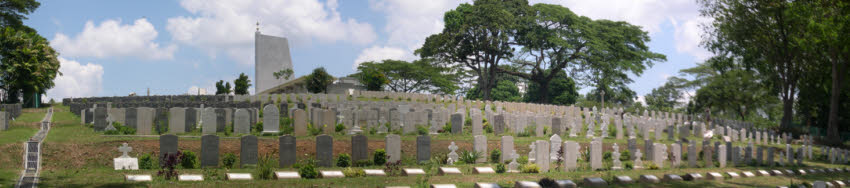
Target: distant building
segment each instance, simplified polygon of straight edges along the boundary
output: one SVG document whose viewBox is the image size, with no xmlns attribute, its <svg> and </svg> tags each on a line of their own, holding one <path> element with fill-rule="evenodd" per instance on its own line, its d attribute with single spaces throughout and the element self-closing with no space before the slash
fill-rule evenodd
<svg viewBox="0 0 850 188">
<path fill-rule="evenodd" d="M 285 83 L 293 79 L 279 78 L 274 77 L 274 73 L 282 70 L 289 69 L 294 70 L 287 39 L 283 37 L 270 36 L 261 34 L 258 29 L 255 33 L 255 77 L 254 81 L 255 85 L 255 93 L 262 93 L 269 89 Z"/>
</svg>

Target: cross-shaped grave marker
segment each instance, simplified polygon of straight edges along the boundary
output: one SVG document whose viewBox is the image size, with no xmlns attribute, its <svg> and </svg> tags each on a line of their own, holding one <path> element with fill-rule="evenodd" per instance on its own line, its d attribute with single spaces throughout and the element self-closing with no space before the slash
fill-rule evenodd
<svg viewBox="0 0 850 188">
<path fill-rule="evenodd" d="M 130 158 L 127 153 L 132 151 L 132 147 L 129 147 L 127 143 L 123 143 L 122 146 L 121 146 L 118 148 L 119 152 L 123 152 L 122 156 L 118 157 L 121 158 Z"/>
</svg>

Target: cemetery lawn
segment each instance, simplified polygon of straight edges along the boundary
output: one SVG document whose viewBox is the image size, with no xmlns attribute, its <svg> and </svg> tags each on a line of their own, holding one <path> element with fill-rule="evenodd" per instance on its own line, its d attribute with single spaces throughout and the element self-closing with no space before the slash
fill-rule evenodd
<svg viewBox="0 0 850 188">
<path fill-rule="evenodd" d="M 435 175 L 407 177 L 402 176 L 380 177 L 364 177 L 329 179 L 309 179 L 230 181 L 222 180 L 226 172 L 239 172 L 256 174 L 254 169 L 219 169 L 205 172 L 201 169 L 177 169 L 180 174 L 203 174 L 206 180 L 202 182 L 178 182 L 157 176 L 157 170 L 119 171 L 113 170 L 113 163 L 112 159 L 120 155 L 116 147 L 127 141 L 134 150 L 128 154 L 134 157 L 159 151 L 158 136 L 106 136 L 80 124 L 80 118 L 70 113 L 67 106 L 54 106 L 54 124 L 43 144 L 42 167 L 39 184 L 43 187 L 227 187 L 236 186 L 259 187 L 373 187 L 389 185 L 406 185 L 414 187 L 424 187 L 430 184 L 455 184 L 461 187 L 472 187 L 475 182 L 494 182 L 506 187 L 513 187 L 514 180 L 537 181 L 545 176 L 555 179 L 570 179 L 579 184 L 584 177 L 601 177 L 610 182 L 614 176 L 626 175 L 637 181 L 642 174 L 652 174 L 661 178 L 665 174 L 674 174 L 718 172 L 723 173 L 728 172 L 757 171 L 757 167 L 699 168 L 664 168 L 657 170 L 589 171 L 587 162 L 579 161 L 580 172 L 561 172 L 557 170 L 541 174 L 512 173 L 477 175 L 471 173 L 474 166 L 496 166 L 492 163 L 475 165 L 452 165 L 460 168 L 464 175 L 439 176 Z M 730 179 L 719 181 L 704 180 L 693 182 L 683 182 L 668 184 L 632 184 L 627 187 L 770 187 L 817 180 L 829 180 L 847 177 L 847 173 L 841 174 L 820 173 L 800 176 L 757 177 Z M 4 149 L 1 154 L 0 182 L 3 187 L 10 185 L 18 178 L 21 167 L 21 142 L 36 132 L 34 126 L 25 138 L 12 144 L 3 144 Z M 451 141 L 455 141 L 461 150 L 472 150 L 472 138 L 469 134 L 453 135 L 441 134 L 432 136 L 432 156 L 446 156 Z M 402 166 L 406 168 L 424 168 L 431 174 L 436 174 L 437 166 L 415 164 L 415 135 L 403 135 L 402 140 Z M 315 156 L 315 137 L 298 137 L 296 148 L 298 161 Z M 276 136 L 259 136 L 258 147 L 260 156 L 271 155 L 276 165 L 278 141 Z M 239 135 L 221 135 L 220 154 L 230 153 L 239 154 Z M 179 148 L 200 154 L 200 136 L 188 134 L 179 138 Z M 334 135 L 334 156 L 344 153 L 350 153 L 350 136 L 338 133 Z M 529 152 L 529 144 L 535 140 L 548 140 L 548 137 L 515 137 L 515 147 L 523 156 Z M 128 183 L 124 181 L 124 174 L 149 174 L 154 176 L 154 181 L 147 183 Z M 384 148 L 384 135 L 366 135 L 369 139 L 368 147 L 370 152 Z M 609 138 L 604 140 L 604 148 L 609 152 L 613 143 L 618 143 L 621 149 L 627 148 L 626 139 L 618 140 Z M 846 167 L 807 160 L 805 169 L 815 168 Z M 487 142 L 489 149 L 500 148 L 500 137 L 489 133 Z M 588 139 L 583 137 L 568 139 L 582 143 L 582 149 L 587 148 Z M 275 171 L 298 171 L 291 168 L 276 168 Z M 366 169 L 383 169 L 385 166 L 371 166 Z M 319 168 L 319 170 L 342 170 L 342 168 Z M 0 131 L 1 135 L 20 130 Z M 674 143 L 666 139 L 655 143 Z M 643 141 L 638 141 L 638 147 L 643 148 Z M 611 166 L 610 162 L 606 162 L 604 166 Z M 670 167 L 668 161 L 664 167 Z M 15 151 L 8 149 L 18 147 Z M 765 167 L 760 169 L 773 169 Z"/>
<path fill-rule="evenodd" d="M 0 131 L 0 187 L 13 187 L 16 182 L 20 177 L 20 173 L 23 169 L 23 143 L 38 132 L 39 127 L 39 123 L 43 118 L 46 113 L 47 108 L 40 108 L 36 109 L 24 109 L 21 115 L 13 121 L 10 121 L 9 130 Z"/>
</svg>

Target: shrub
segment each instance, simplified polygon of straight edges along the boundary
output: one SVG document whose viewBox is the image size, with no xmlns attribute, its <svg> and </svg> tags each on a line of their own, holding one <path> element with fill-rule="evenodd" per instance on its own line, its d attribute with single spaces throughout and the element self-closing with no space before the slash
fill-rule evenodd
<svg viewBox="0 0 850 188">
<path fill-rule="evenodd" d="M 236 164 L 237 160 L 237 156 L 235 154 L 231 153 L 227 153 L 223 156 L 222 160 L 222 164 L 224 168 L 229 169 L 233 168 Z"/>
<path fill-rule="evenodd" d="M 500 163 L 498 163 L 497 165 L 496 163 L 495 172 L 498 173 L 502 173 L 506 172 L 506 168 L 504 164 Z"/>
<path fill-rule="evenodd" d="M 357 169 L 349 167 L 344 169 L 343 168 L 342 172 L 345 176 L 346 177 L 358 177 L 365 176 L 365 171 L 361 169 Z"/>
<path fill-rule="evenodd" d="M 312 136 L 316 136 L 322 133 L 322 128 L 321 126 L 315 127 L 312 123 L 308 123 L 307 127 L 308 131 Z"/>
<path fill-rule="evenodd" d="M 474 151 L 464 150 L 460 152 L 459 161 L 460 161 L 466 164 L 475 164 L 475 162 L 477 159 L 482 157 L 482 153 Z"/>
<path fill-rule="evenodd" d="M 336 164 L 337 167 L 348 167 L 352 164 L 351 163 L 350 155 L 342 153 L 344 154 L 340 154 L 337 159 Z"/>
<path fill-rule="evenodd" d="M 154 161 L 152 159 L 151 154 L 143 154 L 139 159 L 139 168 L 142 169 L 154 169 L 155 167 Z"/>
<path fill-rule="evenodd" d="M 488 124 L 490 123 L 485 122 L 483 125 L 483 130 L 487 133 L 493 133 L 494 131 L 491 125 Z"/>
<path fill-rule="evenodd" d="M 658 170 L 659 168 L 659 166 L 651 162 L 646 162 L 646 167 L 647 165 L 648 169 L 653 170 Z"/>
<path fill-rule="evenodd" d="M 401 175 L 401 160 L 394 162 L 389 162 L 385 163 L 385 167 L 384 170 L 388 176 L 396 176 Z"/>
<path fill-rule="evenodd" d="M 429 131 L 427 127 L 423 126 L 419 126 L 415 127 L 417 128 L 417 134 L 420 135 L 428 135 Z"/>
<path fill-rule="evenodd" d="M 335 132 L 341 132 L 345 130 L 345 126 L 341 123 L 340 124 L 336 124 L 335 128 Z"/>
<path fill-rule="evenodd" d="M 630 151 L 628 150 L 624 150 L 621 152 L 620 159 L 622 161 L 629 161 L 630 159 Z"/>
<path fill-rule="evenodd" d="M 113 122 L 112 125 L 115 129 L 116 130 L 110 130 L 104 131 L 104 134 L 109 135 L 131 135 L 135 134 L 136 130 L 133 128 L 127 126 L 123 126 L 121 123 L 117 122 Z"/>
<path fill-rule="evenodd" d="M 452 127 L 451 122 L 447 122 L 442 128 L 442 132 L 445 133 L 446 133 L 450 134 L 451 132 Z"/>
<path fill-rule="evenodd" d="M 377 165 L 381 165 L 386 163 L 387 159 L 386 151 L 383 149 L 378 149 L 374 152 L 373 157 L 373 164 Z"/>
<path fill-rule="evenodd" d="M 553 187 L 558 187 L 558 186 L 555 181 L 549 178 L 543 178 L 537 183 L 542 187 L 546 187 L 544 188 Z"/>
<path fill-rule="evenodd" d="M 496 150 L 492 150 L 490 154 L 490 162 L 493 163 L 499 163 L 501 155 L 501 151 L 498 149 L 494 149 Z"/>
<path fill-rule="evenodd" d="M 190 169 L 195 168 L 199 166 L 199 163 L 197 155 L 194 152 L 190 151 L 186 151 L 184 150 L 181 157 L 180 162 L 180 166 L 185 169 Z"/>
<path fill-rule="evenodd" d="M 373 164 L 372 161 L 373 160 L 360 160 L 358 161 L 354 161 L 354 164 L 353 162 L 352 166 L 357 167 L 364 167 L 369 166 Z"/>
<path fill-rule="evenodd" d="M 521 157 L 517 158 L 517 163 L 522 164 L 527 164 L 529 159 L 528 160 L 528 156 L 519 156 Z"/>
<path fill-rule="evenodd" d="M 261 157 L 260 157 L 258 161 L 258 165 L 256 169 L 255 170 L 257 178 L 260 179 L 266 180 L 267 179 L 272 179 L 274 173 L 272 160 L 270 155 L 265 155 Z"/>
<path fill-rule="evenodd" d="M 522 165 L 521 170 L 522 173 L 538 173 L 540 172 L 540 168 L 535 164 L 525 164 L 527 165 Z"/>
<path fill-rule="evenodd" d="M 213 168 L 204 168 L 202 172 L 203 176 L 205 179 L 206 180 L 221 180 L 222 178 L 217 169 Z"/>
<path fill-rule="evenodd" d="M 180 161 L 182 155 L 180 151 L 179 151 L 175 153 L 167 153 L 161 156 L 160 161 L 162 161 L 160 164 L 160 169 L 158 173 L 158 176 L 164 176 L 165 180 L 170 180 L 177 177 L 178 174 L 176 170 L 175 170 Z"/>
<path fill-rule="evenodd" d="M 603 155 L 603 161 L 608 161 L 612 159 L 612 152 L 604 152 Z"/>
<path fill-rule="evenodd" d="M 298 166 L 298 170 L 301 177 L 307 179 L 314 179 L 318 176 L 318 172 L 315 168 L 315 160 L 313 159 L 308 159 L 304 161 L 297 165 Z"/>
<path fill-rule="evenodd" d="M 257 122 L 254 127 L 254 130 L 253 131 L 257 133 L 262 133 L 264 128 L 263 127 L 263 122 Z"/>
</svg>

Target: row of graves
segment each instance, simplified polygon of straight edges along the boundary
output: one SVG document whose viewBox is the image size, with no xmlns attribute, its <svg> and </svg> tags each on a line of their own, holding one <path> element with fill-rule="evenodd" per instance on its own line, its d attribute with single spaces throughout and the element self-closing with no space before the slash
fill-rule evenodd
<svg viewBox="0 0 850 188">
<path fill-rule="evenodd" d="M 10 128 L 10 121 L 13 120 L 21 115 L 22 111 L 22 104 L 18 103 L 19 104 L 0 104 L 0 131 L 4 131 Z"/>
<path fill-rule="evenodd" d="M 235 96 L 195 107 L 179 105 L 197 103 L 197 101 L 164 102 L 154 103 L 129 99 L 75 99 L 68 104 L 78 109 L 84 123 L 92 123 L 96 130 L 108 130 L 112 122 L 120 122 L 138 129 L 137 134 L 150 135 L 154 127 L 167 127 L 167 135 L 160 136 L 160 155 L 177 152 L 178 133 L 202 129 L 200 162 L 203 167 L 219 166 L 219 137 L 213 133 L 227 131 L 223 125 L 233 124 L 233 133 L 248 133 L 253 125 L 260 121 L 267 125 L 279 124 L 282 116 L 292 118 L 293 133 L 279 137 L 279 168 L 287 168 L 295 163 L 297 139 L 315 139 L 315 158 L 321 167 L 333 167 L 333 147 L 350 147 L 352 161 L 367 159 L 372 151 L 368 151 L 368 138 L 362 134 L 362 129 L 377 129 L 379 133 L 388 133 L 398 130 L 404 135 L 415 132 L 418 126 L 427 127 L 428 134 L 416 136 L 415 151 L 401 151 L 402 140 L 399 134 L 387 134 L 384 141 L 388 162 L 401 161 L 402 152 L 415 153 L 416 161 L 424 162 L 431 159 L 431 138 L 440 132 L 463 135 L 469 134 L 474 137 L 472 150 L 486 154 L 497 148 L 488 148 L 484 124 L 492 125 L 494 136 L 499 136 L 500 164 L 507 164 L 506 172 L 520 172 L 520 165 L 517 161 L 521 154 L 514 145 L 514 136 L 525 134 L 549 139 L 533 141 L 529 146 L 528 163 L 538 166 L 539 171 L 618 170 L 627 169 L 621 160 L 620 146 L 616 143 L 609 143 L 606 151 L 602 138 L 627 139 L 628 160 L 632 168 L 704 168 L 749 165 L 770 167 L 781 166 L 802 166 L 804 160 L 813 158 L 813 139 L 803 134 L 796 140 L 789 134 L 754 128 L 751 123 L 718 119 L 709 122 L 699 121 L 699 117 L 683 114 L 648 111 L 636 114 L 625 113 L 622 109 L 546 105 L 519 103 L 480 101 L 468 101 L 433 95 L 374 92 L 361 92 L 353 95 L 293 94 L 262 96 Z M 308 123 L 316 125 L 329 125 L 342 124 L 352 136 L 350 146 L 333 145 L 332 126 L 325 126 L 324 134 L 311 138 L 307 132 Z M 252 165 L 257 163 L 257 137 L 252 135 L 241 136 L 240 164 Z M 822 152 L 828 154 L 830 163 L 847 164 L 849 151 L 843 149 L 818 147 Z M 446 156 L 448 165 L 458 161 L 457 146 L 453 141 Z M 227 174 L 229 179 L 251 179 L 251 174 Z M 321 177 L 338 177 L 343 174 L 333 170 L 321 173 Z M 425 173 L 422 169 L 404 169 L 404 174 L 418 174 Z M 454 174 L 456 168 L 440 168 L 439 174 Z M 263 126 L 263 132 L 278 132 L 278 126 Z M 590 143 L 579 143 L 571 138 L 590 138 Z M 493 171 L 491 166 L 483 166 L 475 171 L 488 172 Z M 369 169 L 370 174 L 386 174 L 382 169 Z M 116 161 L 116 169 L 133 169 L 131 165 L 119 165 Z M 300 176 L 291 172 L 282 172 L 277 175 Z M 602 159 L 605 152 L 612 152 L 610 159 Z M 483 157 L 475 162 L 486 165 L 487 161 Z M 802 144 L 794 150 L 792 143 Z M 443 125 L 450 125 L 450 129 L 444 130 Z M 472 122 L 468 127 L 463 125 L 468 121 Z M 639 140 L 644 145 L 638 149 Z"/>
</svg>

